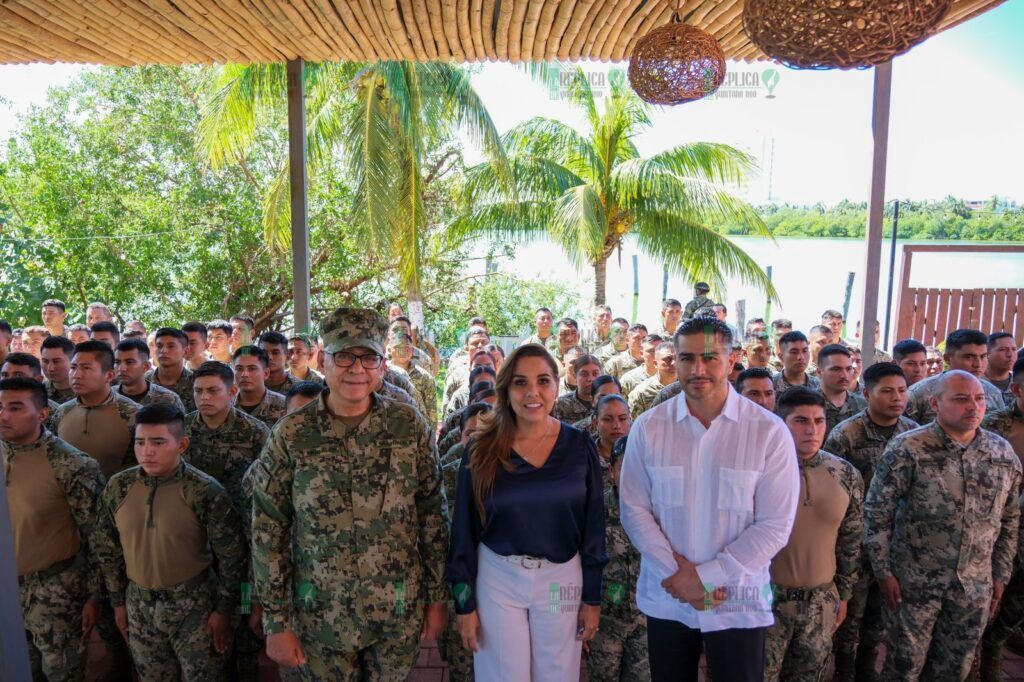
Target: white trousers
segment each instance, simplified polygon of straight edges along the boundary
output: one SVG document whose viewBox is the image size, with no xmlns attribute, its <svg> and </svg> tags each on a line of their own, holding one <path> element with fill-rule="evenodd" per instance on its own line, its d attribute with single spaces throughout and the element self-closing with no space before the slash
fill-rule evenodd
<svg viewBox="0 0 1024 682">
<path fill-rule="evenodd" d="M 479 651 L 474 656 L 474 672 L 478 682 L 579 682 L 582 643 L 576 639 L 578 614 L 582 592 L 582 570 L 578 554 L 563 564 L 546 563 L 538 568 L 527 568 L 497 554 L 480 543 L 476 588 L 477 610 L 480 621 Z"/>
</svg>

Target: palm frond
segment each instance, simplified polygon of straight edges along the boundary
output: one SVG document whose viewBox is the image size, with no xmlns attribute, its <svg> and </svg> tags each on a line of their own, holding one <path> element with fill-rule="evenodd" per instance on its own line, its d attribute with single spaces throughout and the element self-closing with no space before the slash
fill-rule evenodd
<svg viewBox="0 0 1024 682">
<path fill-rule="evenodd" d="M 287 88 L 285 67 L 281 64 L 229 64 L 222 67 L 214 78 L 201 112 L 197 136 L 197 148 L 216 169 L 244 157 L 254 141 L 259 121 L 284 116 Z"/>
<path fill-rule="evenodd" d="M 601 258 L 607 229 L 607 218 L 600 194 L 590 185 L 582 184 L 569 189 L 556 200 L 551 224 L 549 228 L 551 235 L 563 248 L 572 263 L 578 266 L 591 263 Z"/>
<path fill-rule="evenodd" d="M 725 144 L 705 142 L 696 142 L 677 146 L 651 157 L 651 162 L 661 165 L 679 175 L 695 177 L 711 182 L 742 185 L 750 174 L 756 172 L 758 168 L 757 161 L 752 155 Z"/>
</svg>

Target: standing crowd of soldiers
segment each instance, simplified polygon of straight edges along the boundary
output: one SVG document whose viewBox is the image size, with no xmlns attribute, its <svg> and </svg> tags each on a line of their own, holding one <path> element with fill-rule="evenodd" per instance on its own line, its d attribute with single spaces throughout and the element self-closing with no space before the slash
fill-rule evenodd
<svg viewBox="0 0 1024 682">
<path fill-rule="evenodd" d="M 0 442 L 25 630 L 35 680 L 82 680 L 90 632 L 96 628 L 106 649 L 102 680 L 184 680 L 257 679 L 263 651 L 288 680 L 404 680 L 415 662 L 422 639 L 437 640 L 453 681 L 473 679 L 477 635 L 466 626 L 476 594 L 452 562 L 453 511 L 475 485 L 474 436 L 489 427 L 519 375 L 481 317 L 470 318 L 464 344 L 448 358 L 443 388 L 436 381 L 443 359 L 395 304 L 385 314 L 343 307 L 320 319 L 316 333 L 256 332 L 250 316 L 148 330 L 137 320 L 119 327 L 103 303 L 89 305 L 85 324 L 67 326 L 65 304 L 46 300 L 41 325 L 17 329 L 0 319 Z M 647 615 L 637 600 L 638 580 L 656 564 L 639 543 L 634 494 L 638 474 L 657 505 L 677 504 L 683 474 L 643 467 L 643 444 L 628 445 L 631 430 L 665 418 L 701 384 L 715 384 L 710 357 L 686 350 L 687 335 L 704 334 L 706 348 L 722 342 L 727 393 L 759 406 L 795 454 L 791 513 L 783 515 L 785 545 L 773 550 L 766 593 L 752 602 L 735 585 L 706 582 L 700 595 L 684 597 L 668 579 L 662 587 L 694 614 L 739 612 L 767 602 L 772 617 L 763 637 L 763 668 L 755 679 L 820 680 L 833 664 L 837 680 L 1001 678 L 1002 650 L 1024 620 L 1023 536 L 1018 533 L 1024 439 L 1024 351 L 1010 333 L 968 329 L 949 330 L 940 350 L 906 338 L 863 365 L 856 343 L 843 339 L 844 315 L 831 309 L 805 335 L 786 320 L 750 319 L 741 332 L 727 324 L 728 311 L 701 282 L 689 303 L 666 299 L 655 330 L 598 306 L 586 335 L 575 320 L 537 309 L 534 333 L 521 343 L 546 348 L 560 376 L 551 416 L 592 439 L 602 476 L 603 577 L 598 600 L 575 597 L 590 680 L 680 679 L 681 673 L 652 667 Z M 735 496 L 747 471 L 733 471 L 735 485 L 698 495 L 727 519 L 753 519 L 753 507 Z M 599 625 L 582 615 L 599 606 Z"/>
</svg>

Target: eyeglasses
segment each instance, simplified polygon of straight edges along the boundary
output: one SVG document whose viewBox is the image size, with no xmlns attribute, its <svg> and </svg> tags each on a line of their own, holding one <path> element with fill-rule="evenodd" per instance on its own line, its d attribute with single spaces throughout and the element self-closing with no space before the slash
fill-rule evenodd
<svg viewBox="0 0 1024 682">
<path fill-rule="evenodd" d="M 338 351 L 333 353 L 328 353 L 337 367 L 342 368 L 347 368 L 353 366 L 358 359 L 364 369 L 376 369 L 380 367 L 383 361 L 383 357 L 377 354 L 373 353 L 361 355 L 356 355 L 347 351 Z"/>
</svg>

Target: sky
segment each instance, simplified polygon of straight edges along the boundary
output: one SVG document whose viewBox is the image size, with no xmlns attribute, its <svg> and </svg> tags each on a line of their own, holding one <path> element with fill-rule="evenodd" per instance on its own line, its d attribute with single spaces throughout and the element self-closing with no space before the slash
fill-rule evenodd
<svg viewBox="0 0 1024 682">
<path fill-rule="evenodd" d="M 1024 203 L 1024 122 L 1024 72 L 1016 65 L 1024 63 L 1024 0 L 1012 0 L 984 15 L 930 39 L 894 61 L 886 198 L 939 199 L 951 194 L 964 199 L 985 199 L 995 194 Z M 740 192 L 752 202 L 835 203 L 843 199 L 866 201 L 870 179 L 872 71 L 798 71 L 766 63 L 728 63 L 733 83 L 756 83 L 751 86 L 723 86 L 721 97 L 653 111 L 653 125 L 637 137 L 636 144 L 644 156 L 684 143 L 698 141 L 726 142 L 758 157 L 762 171 Z M 582 127 L 584 118 L 549 90 L 512 65 L 491 63 L 477 67 L 472 80 L 501 132 L 534 116 L 549 116 Z M 0 140 L 16 127 L 18 113 L 45 100 L 47 88 L 65 84 L 85 67 L 69 65 L 0 66 Z M 611 64 L 586 63 L 582 64 L 599 93 Z M 774 67 L 779 76 L 770 93 L 762 83 L 764 71 Z"/>
</svg>

